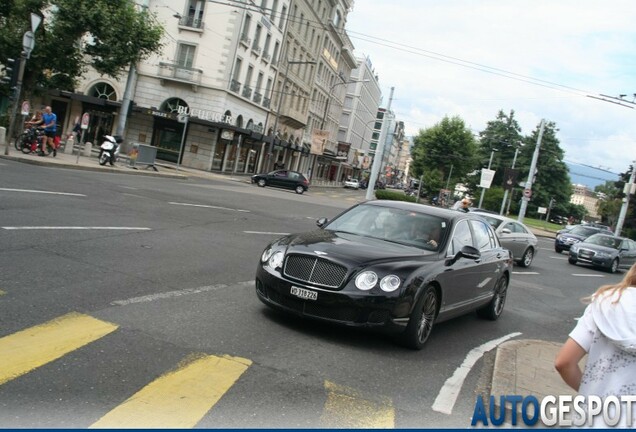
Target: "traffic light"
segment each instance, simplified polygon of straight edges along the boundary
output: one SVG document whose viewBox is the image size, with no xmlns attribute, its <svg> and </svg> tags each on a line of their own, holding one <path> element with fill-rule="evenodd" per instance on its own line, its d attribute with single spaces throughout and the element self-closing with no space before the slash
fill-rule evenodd
<svg viewBox="0 0 636 432">
<path fill-rule="evenodd" d="M 9 85 L 9 99 L 13 100 L 16 96 L 16 90 L 18 79 L 20 64 L 20 59 L 7 58 L 6 63 L 4 67 L 4 76 L 2 79 L 3 82 Z"/>
</svg>

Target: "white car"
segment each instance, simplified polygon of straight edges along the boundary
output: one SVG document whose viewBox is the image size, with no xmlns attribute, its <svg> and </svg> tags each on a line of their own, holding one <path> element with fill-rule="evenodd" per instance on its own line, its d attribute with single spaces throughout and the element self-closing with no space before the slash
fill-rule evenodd
<svg viewBox="0 0 636 432">
<path fill-rule="evenodd" d="M 360 185 L 358 180 L 356 179 L 349 179 L 344 182 L 344 188 L 346 188 L 359 189 Z"/>
</svg>

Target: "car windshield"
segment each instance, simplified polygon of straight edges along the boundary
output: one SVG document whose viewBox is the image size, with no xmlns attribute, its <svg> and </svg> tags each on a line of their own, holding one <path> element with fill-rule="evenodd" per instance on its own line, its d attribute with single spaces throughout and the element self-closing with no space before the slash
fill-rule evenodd
<svg viewBox="0 0 636 432">
<path fill-rule="evenodd" d="M 606 235 L 599 234 L 595 234 L 586 239 L 586 243 L 607 247 L 615 249 L 619 249 L 621 243 L 621 239 L 614 237 Z"/>
<path fill-rule="evenodd" d="M 598 229 L 596 229 L 588 227 L 581 226 L 577 226 L 568 232 L 570 234 L 577 235 L 585 237 L 587 237 L 598 232 Z"/>
<path fill-rule="evenodd" d="M 359 205 L 346 212 L 325 226 L 325 230 L 344 232 L 381 239 L 387 241 L 413 246 L 429 250 L 437 250 L 444 236 L 448 223 L 445 219 L 427 214 L 400 209 L 370 205 Z"/>
</svg>

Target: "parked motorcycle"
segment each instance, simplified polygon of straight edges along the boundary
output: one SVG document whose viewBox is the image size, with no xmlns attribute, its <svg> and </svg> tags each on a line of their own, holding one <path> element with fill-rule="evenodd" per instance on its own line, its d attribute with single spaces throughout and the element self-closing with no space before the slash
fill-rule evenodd
<svg viewBox="0 0 636 432">
<path fill-rule="evenodd" d="M 103 166 L 108 162 L 109 162 L 111 166 L 115 163 L 119 155 L 119 146 L 124 140 L 119 136 L 104 135 L 104 142 L 100 145 L 99 160 L 99 164 Z"/>
</svg>

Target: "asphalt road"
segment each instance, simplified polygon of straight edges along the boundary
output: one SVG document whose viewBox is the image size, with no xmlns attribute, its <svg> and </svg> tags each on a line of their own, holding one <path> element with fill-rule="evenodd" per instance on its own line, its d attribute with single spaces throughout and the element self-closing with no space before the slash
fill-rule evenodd
<svg viewBox="0 0 636 432">
<path fill-rule="evenodd" d="M 550 240 L 542 239 L 534 265 L 528 269 L 515 268 L 505 311 L 499 322 L 486 322 L 471 314 L 436 326 L 426 348 L 419 352 L 408 351 L 383 336 L 300 320 L 269 311 L 256 299 L 253 286 L 254 268 L 265 245 L 280 234 L 314 229 L 317 217 L 332 217 L 364 197 L 364 191 L 315 188 L 303 195 L 228 180 L 170 179 L 45 168 L 0 159 L 0 377 L 0 425 L 11 428 L 110 427 L 287 427 L 469 427 L 476 394 L 488 393 L 493 351 L 476 361 L 446 415 L 431 408 L 437 396 L 474 348 L 519 331 L 524 338 L 564 341 L 584 307 L 578 300 L 602 284 L 617 282 L 622 276 L 567 264 L 566 254 L 555 254 Z M 152 404 L 158 411 L 143 413 Z"/>
</svg>

